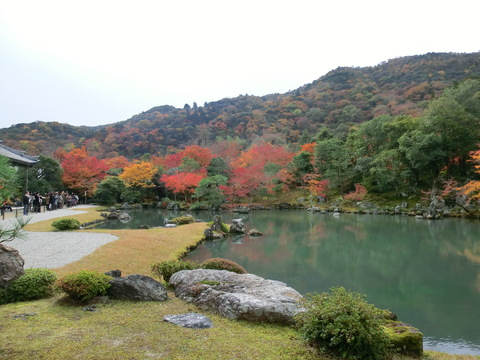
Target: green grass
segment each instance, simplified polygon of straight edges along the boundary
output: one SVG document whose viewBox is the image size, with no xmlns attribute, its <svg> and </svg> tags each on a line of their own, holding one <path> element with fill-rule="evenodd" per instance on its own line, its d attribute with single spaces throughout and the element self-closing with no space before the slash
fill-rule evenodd
<svg viewBox="0 0 480 360">
<path fill-rule="evenodd" d="M 160 359 L 318 359 L 312 349 L 304 345 L 297 332 L 290 328 L 286 327 L 229 320 L 209 312 L 203 311 L 176 298 L 170 293 L 170 299 L 164 302 L 139 302 L 109 301 L 97 304 L 97 311 L 91 312 L 83 310 L 83 306 L 65 303 L 60 297 L 32 302 L 10 304 L 0 307 L 2 343 L 0 341 L 0 359 Z M 163 321 L 163 316 L 196 311 L 212 318 L 214 327 L 210 329 L 187 329 Z M 18 318 L 13 316 L 26 313 L 37 315 Z"/>
</svg>

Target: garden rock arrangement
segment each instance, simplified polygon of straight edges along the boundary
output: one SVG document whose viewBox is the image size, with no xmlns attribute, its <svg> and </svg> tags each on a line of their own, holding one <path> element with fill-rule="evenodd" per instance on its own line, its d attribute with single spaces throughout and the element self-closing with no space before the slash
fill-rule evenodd
<svg viewBox="0 0 480 360">
<path fill-rule="evenodd" d="M 24 273 L 24 261 L 17 250 L 11 247 L 4 245 L 0 244 L 0 288 L 6 288 L 8 284 L 20 276 Z"/>
<path fill-rule="evenodd" d="M 204 230 L 204 238 L 207 240 L 216 240 L 223 239 L 226 235 L 223 230 L 223 228 L 221 218 L 219 215 L 215 215 L 213 221 L 212 225 L 208 228 Z"/>
<path fill-rule="evenodd" d="M 228 318 L 260 322 L 290 324 L 294 322 L 293 317 L 304 310 L 300 302 L 303 298 L 297 291 L 278 281 L 264 279 L 252 274 L 238 274 L 223 270 L 213 270 L 199 269 L 197 270 L 183 270 L 174 274 L 169 281 L 175 288 L 175 295 L 188 302 L 193 303 L 203 309 L 208 309 Z"/>
<path fill-rule="evenodd" d="M 123 300 L 144 301 L 165 301 L 168 297 L 167 292 L 164 286 L 159 282 L 150 277 L 143 275 L 135 274 L 122 277 L 115 277 L 109 281 L 110 285 L 111 285 L 107 292 L 109 297 L 113 299 Z"/>
<path fill-rule="evenodd" d="M 123 222 L 127 222 L 133 219 L 130 214 L 117 210 L 115 208 L 108 210 L 111 212 L 107 213 L 101 213 L 102 217 L 108 220 L 119 220 Z"/>
</svg>

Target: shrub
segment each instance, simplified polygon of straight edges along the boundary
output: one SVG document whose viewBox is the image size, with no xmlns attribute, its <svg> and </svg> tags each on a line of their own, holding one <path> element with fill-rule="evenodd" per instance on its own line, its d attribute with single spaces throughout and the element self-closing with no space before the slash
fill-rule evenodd
<svg viewBox="0 0 480 360">
<path fill-rule="evenodd" d="M 247 274 L 247 272 L 243 267 L 236 263 L 232 261 L 226 259 L 220 258 L 212 258 L 204 261 L 201 265 L 202 268 L 207 269 L 225 270 L 233 272 L 239 274 Z"/>
<path fill-rule="evenodd" d="M 112 205 L 116 203 L 121 203 L 122 199 L 123 201 L 122 194 L 126 188 L 125 182 L 117 176 L 109 176 L 99 183 L 95 191 L 94 195 L 95 199 L 99 204 L 106 205 Z"/>
<path fill-rule="evenodd" d="M 78 220 L 71 218 L 64 218 L 66 219 L 61 219 L 57 220 L 52 223 L 52 226 L 58 230 L 62 231 L 67 230 L 72 230 L 79 229 L 80 227 L 80 223 Z"/>
<path fill-rule="evenodd" d="M 6 290 L 2 288 L 0 288 L 0 305 L 6 304 L 7 303 Z"/>
<path fill-rule="evenodd" d="M 355 184 L 355 191 L 350 192 L 350 193 L 343 196 L 344 199 L 348 200 L 357 201 L 363 201 L 367 193 L 368 192 L 366 188 L 360 184 Z"/>
<path fill-rule="evenodd" d="M 331 289 L 331 293 L 313 294 L 308 294 L 304 305 L 307 311 L 296 316 L 296 323 L 304 338 L 314 343 L 321 351 L 345 358 L 354 359 L 383 359 L 387 357 L 391 347 L 390 342 L 381 325 L 384 321 L 381 317 L 382 311 L 367 303 L 363 295 L 346 290 L 342 287 Z"/>
<path fill-rule="evenodd" d="M 37 268 L 35 269 L 26 269 L 23 275 L 11 282 L 5 292 L 4 298 L 6 302 L 26 301 L 44 298 L 50 296 L 53 290 L 53 286 L 56 280 L 56 274 L 50 269 Z"/>
<path fill-rule="evenodd" d="M 151 267 L 152 272 L 159 277 L 163 277 L 163 281 L 169 282 L 171 276 L 175 273 L 182 270 L 191 270 L 198 269 L 200 266 L 197 264 L 189 261 L 177 260 L 169 260 L 153 264 Z"/>
<path fill-rule="evenodd" d="M 58 285 L 68 296 L 74 300 L 85 301 L 89 300 L 97 296 L 106 295 L 107 290 L 110 286 L 109 281 L 111 277 L 95 271 L 82 271 L 78 273 L 68 275 L 58 281 Z"/>
</svg>

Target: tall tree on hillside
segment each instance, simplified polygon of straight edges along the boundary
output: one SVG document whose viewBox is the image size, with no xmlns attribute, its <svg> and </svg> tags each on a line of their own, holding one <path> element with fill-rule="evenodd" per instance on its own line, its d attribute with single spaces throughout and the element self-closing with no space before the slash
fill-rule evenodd
<svg viewBox="0 0 480 360">
<path fill-rule="evenodd" d="M 462 176 L 466 175 L 467 171 L 470 152 L 475 150 L 477 145 L 480 141 L 480 79 L 468 80 L 446 90 L 440 98 L 434 100 L 430 103 L 426 114 L 422 119 L 420 125 L 420 130 L 426 134 L 436 134 L 441 140 L 444 157 L 443 162 L 447 167 L 449 175 L 454 175 L 457 173 Z"/>
</svg>

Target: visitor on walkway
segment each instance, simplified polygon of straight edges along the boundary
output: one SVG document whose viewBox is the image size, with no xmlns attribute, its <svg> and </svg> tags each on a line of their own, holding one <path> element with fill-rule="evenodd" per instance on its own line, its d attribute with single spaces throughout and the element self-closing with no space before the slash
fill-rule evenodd
<svg viewBox="0 0 480 360">
<path fill-rule="evenodd" d="M 31 200 L 29 192 L 30 191 L 26 191 L 23 197 L 23 215 L 28 215 L 28 213 L 30 205 Z"/>
</svg>

